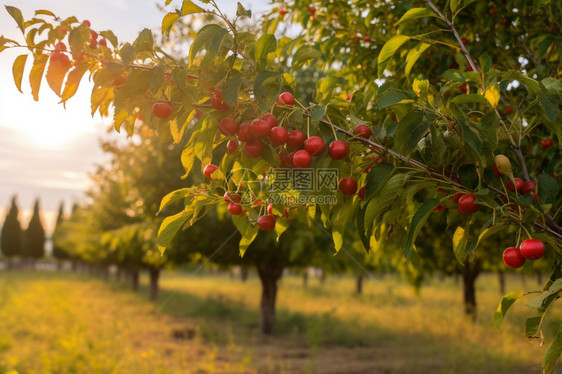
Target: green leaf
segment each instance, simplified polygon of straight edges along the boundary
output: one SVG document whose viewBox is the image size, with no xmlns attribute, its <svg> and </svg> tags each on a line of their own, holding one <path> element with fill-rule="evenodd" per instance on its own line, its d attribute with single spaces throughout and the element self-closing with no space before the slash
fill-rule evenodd
<svg viewBox="0 0 562 374">
<path fill-rule="evenodd" d="M 368 229 L 372 227 L 375 220 L 388 210 L 396 199 L 400 196 L 404 186 L 410 177 L 410 174 L 396 174 L 389 179 L 384 185 L 376 196 L 373 197 L 367 206 L 365 217 L 365 227 Z"/>
<path fill-rule="evenodd" d="M 505 295 L 502 299 L 494 315 L 493 320 L 493 324 L 496 328 L 500 327 L 506 314 L 513 303 L 523 296 L 523 291 L 515 291 Z"/>
<path fill-rule="evenodd" d="M 135 51 L 133 46 L 132 46 L 128 43 L 127 43 L 120 49 L 119 54 L 123 61 L 123 63 L 127 64 L 131 63 L 134 59 L 134 57 Z"/>
<path fill-rule="evenodd" d="M 193 62 L 195 57 L 200 50 L 205 49 L 210 56 L 215 56 L 217 55 L 223 40 L 226 35 L 228 35 L 228 30 L 218 25 L 214 24 L 207 24 L 201 28 L 191 46 L 189 56 L 190 66 Z"/>
<path fill-rule="evenodd" d="M 188 144 L 183 150 L 181 156 L 181 162 L 186 172 L 184 176 L 184 178 L 188 176 L 193 168 L 194 163 L 195 159 L 195 153 L 193 147 Z M 196 136 L 197 134 L 198 133 L 194 133 L 192 137 L 192 138 Z"/>
<path fill-rule="evenodd" d="M 305 63 L 310 60 L 318 60 L 322 58 L 322 52 L 316 48 L 312 46 L 304 45 L 297 50 L 294 55 L 291 67 L 293 71 L 298 69 Z"/>
<path fill-rule="evenodd" d="M 251 18 L 251 11 L 246 9 L 239 1 L 237 4 L 237 11 L 236 13 L 237 17 L 247 17 Z"/>
<path fill-rule="evenodd" d="M 562 80 L 549 77 L 545 78 L 546 79 L 541 80 L 541 82 L 545 87 L 548 91 L 557 92 L 562 91 Z"/>
<path fill-rule="evenodd" d="M 154 42 L 152 32 L 150 29 L 144 28 L 140 33 L 136 40 L 134 41 L 133 46 L 136 54 L 142 57 L 149 57 L 153 56 Z"/>
<path fill-rule="evenodd" d="M 458 7 L 458 1 L 456 0 L 450 0 L 450 8 L 452 13 L 455 13 Z"/>
<path fill-rule="evenodd" d="M 412 8 L 405 13 L 396 24 L 397 25 L 401 23 L 406 21 L 423 17 L 436 16 L 434 12 L 430 9 L 426 8 Z"/>
<path fill-rule="evenodd" d="M 547 174 L 541 174 L 537 179 L 537 193 L 540 204 L 548 204 L 552 203 L 555 199 L 558 192 L 559 187 L 557 181 Z"/>
<path fill-rule="evenodd" d="M 117 47 L 119 43 L 118 44 L 118 39 L 116 35 L 111 31 L 109 30 L 105 30 L 107 31 L 101 31 L 100 34 L 103 37 L 108 40 L 109 40 L 112 45 L 112 46 Z"/>
<path fill-rule="evenodd" d="M 406 57 L 406 61 L 405 74 L 407 76 L 410 74 L 411 70 L 416 62 L 419 58 L 424 52 L 427 49 L 432 45 L 430 44 L 421 42 L 415 47 L 408 51 L 408 53 Z"/>
<path fill-rule="evenodd" d="M 162 20 L 161 30 L 163 35 L 169 35 L 169 33 L 174 23 L 178 20 L 180 16 L 175 12 L 170 12 L 165 15 Z"/>
<path fill-rule="evenodd" d="M 21 55 L 16 58 L 13 65 L 12 70 L 14 81 L 16 86 L 19 91 L 23 93 L 21 87 L 24 70 L 28 54 L 24 54 L 26 55 Z"/>
<path fill-rule="evenodd" d="M 338 204 L 332 211 L 331 217 L 332 225 L 332 235 L 334 242 L 334 246 L 337 253 L 342 247 L 344 234 L 349 224 L 352 220 L 351 216 L 354 211 L 354 204 Z"/>
<path fill-rule="evenodd" d="M 12 17 L 16 22 L 23 34 L 24 32 L 24 20 L 23 16 L 21 12 L 18 8 L 11 6 L 5 6 L 5 7 L 7 11 Z"/>
<path fill-rule="evenodd" d="M 528 338 L 535 337 L 537 334 L 539 330 L 540 324 L 542 320 L 542 315 L 540 316 L 532 317 L 527 319 L 525 324 L 526 326 L 526 335 Z"/>
<path fill-rule="evenodd" d="M 557 332 L 555 337 L 551 344 L 548 348 L 544 356 L 542 366 L 542 374 L 553 374 L 558 360 L 562 351 L 562 325 L 560 325 Z"/>
<path fill-rule="evenodd" d="M 239 91 L 242 83 L 242 79 L 240 75 L 237 75 L 232 77 L 222 85 L 222 96 L 225 103 L 230 107 L 234 107 L 235 103 L 238 101 Z"/>
<path fill-rule="evenodd" d="M 273 106 L 280 92 L 282 84 L 282 73 L 263 70 L 258 73 L 254 83 L 254 90 L 256 99 L 260 110 L 265 111 Z"/>
<path fill-rule="evenodd" d="M 408 260 L 412 250 L 416 239 L 421 229 L 436 206 L 439 205 L 440 201 L 436 199 L 427 199 L 424 203 L 416 212 L 408 229 L 408 233 L 404 248 L 405 256 Z"/>
<path fill-rule="evenodd" d="M 462 94 L 455 96 L 451 101 L 451 103 L 460 104 L 468 104 L 475 103 L 489 105 L 489 103 L 484 96 L 477 94 Z"/>
<path fill-rule="evenodd" d="M 473 190 L 477 188 L 479 182 L 479 178 L 477 170 L 475 165 L 471 164 L 465 164 L 460 167 L 458 173 L 461 184 L 471 190 Z"/>
<path fill-rule="evenodd" d="M 325 115 L 327 110 L 325 106 L 321 106 L 317 105 L 315 106 L 313 106 L 310 110 L 310 117 L 312 121 L 318 121 L 322 119 Z"/>
<path fill-rule="evenodd" d="M 165 218 L 160 226 L 158 233 L 158 237 L 157 241 L 159 253 L 163 254 L 165 250 L 169 245 L 176 234 L 193 214 L 193 210 L 186 207 L 186 210 Z"/>
<path fill-rule="evenodd" d="M 182 199 L 186 197 L 191 193 L 193 192 L 194 188 L 192 187 L 187 187 L 185 188 L 179 189 L 171 192 L 162 198 L 159 209 L 157 213 L 158 214 L 159 213 L 166 207 L 170 204 L 174 202 Z"/>
<path fill-rule="evenodd" d="M 471 147 L 475 154 L 480 156 L 480 155 L 482 148 L 482 143 L 476 134 L 471 128 L 467 126 L 462 123 L 459 123 L 462 130 L 462 140 Z"/>
<path fill-rule="evenodd" d="M 255 48 L 255 60 L 258 61 L 263 60 L 261 59 L 266 58 L 269 53 L 276 51 L 277 47 L 277 41 L 274 35 L 270 34 L 265 34 L 260 37 L 256 43 Z"/>
<path fill-rule="evenodd" d="M 77 27 L 70 30 L 68 38 L 69 42 L 69 46 L 72 54 L 77 55 L 85 51 L 86 42 L 90 40 L 90 34 L 88 28 L 84 25 L 82 25 Z"/>
<path fill-rule="evenodd" d="M 35 101 L 38 101 L 38 96 L 40 87 L 42 80 L 45 67 L 48 59 L 47 55 L 39 54 L 34 56 L 34 60 L 32 68 L 29 77 L 30 84 L 33 97 Z"/>
<path fill-rule="evenodd" d="M 394 54 L 404 43 L 410 39 L 410 36 L 400 35 L 396 35 L 387 41 L 382 48 L 377 60 L 378 68 L 378 76 L 381 77 L 387 65 L 390 61 Z"/>
<path fill-rule="evenodd" d="M 409 103 L 413 102 L 409 96 L 403 92 L 399 91 L 389 90 L 384 93 L 379 99 L 377 105 L 379 109 L 385 108 L 391 106 L 398 104 Z"/>
<path fill-rule="evenodd" d="M 241 237 L 239 244 L 239 248 L 240 256 L 243 257 L 246 251 L 249 246 L 255 239 L 258 233 L 259 229 L 257 225 L 252 225 L 246 217 L 233 216 L 232 220 L 234 224 L 240 233 Z"/>
<path fill-rule="evenodd" d="M 205 12 L 205 10 L 189 0 L 184 0 L 182 4 L 181 12 L 182 16 L 188 15 L 191 14 Z"/>
<path fill-rule="evenodd" d="M 390 176 L 394 170 L 394 166 L 390 164 L 382 163 L 374 166 L 369 172 L 366 178 L 366 191 L 365 202 L 369 201 L 371 197 L 379 191 Z"/>
<path fill-rule="evenodd" d="M 540 311 L 543 312 L 547 309 L 552 302 L 557 299 L 559 295 L 562 290 L 562 277 L 554 281 L 547 291 L 543 291 L 540 295 L 536 297 L 532 300 L 527 303 L 527 305 Z"/>
<path fill-rule="evenodd" d="M 397 129 L 395 134 L 396 146 L 398 152 L 405 155 L 409 155 L 417 146 L 420 140 L 428 130 L 428 124 L 423 120 L 421 112 L 416 111 L 412 111 L 402 118 L 398 124 Z"/>
</svg>

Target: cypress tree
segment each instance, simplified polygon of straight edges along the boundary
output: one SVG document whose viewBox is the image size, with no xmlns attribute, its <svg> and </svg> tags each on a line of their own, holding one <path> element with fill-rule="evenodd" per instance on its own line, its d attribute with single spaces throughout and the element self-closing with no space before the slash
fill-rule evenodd
<svg viewBox="0 0 562 374">
<path fill-rule="evenodd" d="M 27 229 L 26 231 L 25 256 L 30 257 L 37 259 L 43 257 L 44 253 L 45 237 L 45 231 L 41 222 L 39 204 L 39 199 L 36 199 L 34 206 L 34 210 Z"/>
<path fill-rule="evenodd" d="M 59 207 L 56 223 L 52 237 L 53 247 L 53 256 L 57 259 L 62 260 L 68 258 L 68 254 L 65 250 L 63 245 L 61 245 L 61 238 L 63 235 L 65 221 L 64 216 L 64 204 L 62 201 Z"/>
<path fill-rule="evenodd" d="M 16 197 L 15 194 L 12 198 L 11 206 L 8 212 L 1 231 L 1 242 L 0 244 L 2 253 L 9 258 L 22 255 L 22 229 L 18 218 L 19 212 L 16 201 Z"/>
</svg>

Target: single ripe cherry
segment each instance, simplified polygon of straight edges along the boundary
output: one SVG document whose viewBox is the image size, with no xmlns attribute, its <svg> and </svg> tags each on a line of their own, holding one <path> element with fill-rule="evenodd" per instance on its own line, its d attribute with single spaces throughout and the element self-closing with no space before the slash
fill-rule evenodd
<svg viewBox="0 0 562 374">
<path fill-rule="evenodd" d="M 300 150 L 296 152 L 295 153 L 293 157 L 293 163 L 296 168 L 309 168 L 312 163 L 312 157 L 310 153 L 306 150 Z"/>
<path fill-rule="evenodd" d="M 529 181 L 525 182 L 521 190 L 523 194 L 528 194 L 531 192 L 535 191 L 537 186 L 537 182 L 535 181 Z"/>
<path fill-rule="evenodd" d="M 553 140 L 550 138 L 545 138 L 547 139 L 543 139 L 540 141 L 540 145 L 541 145 L 543 149 L 547 149 L 553 146 Z"/>
<path fill-rule="evenodd" d="M 269 214 L 267 215 L 261 216 L 258 220 L 258 225 L 260 229 L 266 231 L 270 231 L 274 229 L 275 228 L 276 220 L 275 216 Z"/>
<path fill-rule="evenodd" d="M 287 141 L 288 137 L 288 133 L 286 129 L 285 128 L 280 126 L 276 126 L 271 129 L 270 136 L 270 142 L 275 146 L 279 146 L 284 145 Z"/>
<path fill-rule="evenodd" d="M 237 150 L 238 150 L 239 143 L 235 140 L 233 139 L 229 139 L 229 140 L 227 143 L 227 152 L 229 153 L 233 153 Z"/>
<path fill-rule="evenodd" d="M 228 117 L 224 117 L 219 123 L 218 129 L 223 135 L 230 136 L 235 135 L 238 129 L 238 125 L 234 119 Z"/>
<path fill-rule="evenodd" d="M 462 192 L 458 192 L 456 193 L 452 196 L 453 203 L 458 204 L 459 199 L 464 195 Z"/>
<path fill-rule="evenodd" d="M 157 102 L 153 104 L 152 109 L 153 114 L 157 117 L 163 119 L 165 119 L 169 117 L 171 113 L 171 107 L 168 103 L 162 102 Z"/>
<path fill-rule="evenodd" d="M 81 22 L 83 23 L 82 24 L 86 25 L 88 27 L 92 26 L 91 25 L 90 21 L 89 20 L 85 20 Z"/>
<path fill-rule="evenodd" d="M 255 158 L 259 157 L 261 154 L 263 149 L 263 145 L 260 141 L 256 139 L 253 139 L 249 141 L 244 145 L 244 154 L 248 156 L 248 157 Z"/>
<path fill-rule="evenodd" d="M 286 14 L 286 10 L 284 9 L 280 9 L 279 12 L 280 15 L 283 16 Z"/>
<path fill-rule="evenodd" d="M 325 151 L 326 147 L 324 140 L 321 137 L 317 136 L 312 136 L 305 141 L 305 148 L 310 154 L 314 156 L 322 154 Z"/>
<path fill-rule="evenodd" d="M 335 160 L 340 160 L 345 158 L 349 153 L 349 144 L 346 142 L 342 140 L 336 140 L 331 143 L 329 147 L 329 151 L 328 151 L 331 158 Z"/>
<path fill-rule="evenodd" d="M 230 213 L 230 214 L 238 216 L 242 213 L 242 206 L 239 204 L 234 202 L 230 202 L 228 206 L 228 210 Z"/>
<path fill-rule="evenodd" d="M 289 92 L 284 92 L 280 94 L 279 99 L 277 102 L 278 105 L 293 105 L 295 104 L 295 100 L 293 94 Z"/>
<path fill-rule="evenodd" d="M 366 187 L 365 185 L 361 187 L 358 192 L 358 196 L 360 200 L 364 201 L 366 196 Z"/>
<path fill-rule="evenodd" d="M 354 132 L 355 130 L 355 134 L 357 134 L 366 139 L 369 139 L 371 135 L 371 129 L 367 126 L 363 124 L 355 127 Z"/>
<path fill-rule="evenodd" d="M 225 202 L 228 203 L 234 202 L 235 203 L 240 203 L 242 199 L 241 200 L 241 195 L 240 195 L 236 193 L 231 193 L 228 191 L 226 191 L 223 197 Z"/>
<path fill-rule="evenodd" d="M 217 166 L 213 164 L 209 164 L 207 165 L 206 165 L 203 171 L 204 176 L 208 179 L 211 180 L 212 180 L 212 175 L 217 169 L 218 171 L 218 166 Z"/>
<path fill-rule="evenodd" d="M 255 138 L 254 137 L 251 131 L 251 125 L 248 123 L 244 123 L 239 126 L 237 135 L 239 140 L 242 142 L 246 142 L 251 140 Z"/>
<path fill-rule="evenodd" d="M 510 180 L 507 184 L 508 191 L 509 190 L 512 192 L 518 192 L 522 191 L 524 184 L 523 180 L 519 178 L 514 178 L 515 184 L 511 181 Z"/>
<path fill-rule="evenodd" d="M 512 106 L 509 106 L 506 108 L 506 112 L 509 116 L 514 110 L 514 108 Z"/>
<path fill-rule="evenodd" d="M 474 203 L 477 197 L 473 194 L 465 194 L 459 198 L 457 205 L 459 212 L 464 215 L 467 215 L 475 213 L 480 209 L 480 205 Z"/>
<path fill-rule="evenodd" d="M 212 96 L 210 100 L 211 102 L 212 107 L 217 110 L 224 111 L 229 109 L 230 107 L 225 103 L 224 102 L 222 96 L 222 90 L 218 89 Z"/>
<path fill-rule="evenodd" d="M 524 258 L 532 260 L 536 260 L 542 257 L 545 252 L 545 248 L 544 244 L 541 240 L 537 239 L 527 239 L 521 243 L 520 248 L 521 254 Z"/>
<path fill-rule="evenodd" d="M 271 129 L 272 129 L 277 126 L 278 122 L 276 117 L 272 114 L 270 113 L 266 113 L 261 116 L 260 119 L 268 123 L 269 124 Z"/>
<path fill-rule="evenodd" d="M 271 128 L 269 123 L 263 120 L 255 120 L 251 122 L 250 126 L 250 130 L 253 136 L 257 138 L 261 138 L 269 136 L 270 132 L 271 132 Z"/>
<path fill-rule="evenodd" d="M 339 189 L 343 194 L 348 195 L 353 195 L 357 191 L 358 185 L 356 181 L 351 177 L 345 177 L 340 180 L 339 185 Z"/>
<path fill-rule="evenodd" d="M 511 268 L 519 268 L 523 266 L 525 262 L 525 258 L 523 257 L 519 248 L 515 247 L 509 247 L 504 250 L 503 255 L 502 257 L 505 264 L 507 266 Z"/>
<path fill-rule="evenodd" d="M 293 130 L 288 134 L 287 141 L 286 143 L 288 147 L 295 150 L 299 150 L 304 148 L 304 144 L 306 139 L 306 135 L 303 131 L 299 130 Z"/>
</svg>

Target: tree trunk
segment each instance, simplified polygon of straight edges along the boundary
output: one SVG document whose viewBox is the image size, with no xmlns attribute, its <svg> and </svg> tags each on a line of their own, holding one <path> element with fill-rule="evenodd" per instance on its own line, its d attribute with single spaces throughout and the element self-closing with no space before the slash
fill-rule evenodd
<svg viewBox="0 0 562 374">
<path fill-rule="evenodd" d="M 139 270 L 135 269 L 130 271 L 131 283 L 133 291 L 138 291 L 139 285 Z"/>
<path fill-rule="evenodd" d="M 356 281 L 356 292 L 359 296 L 360 295 L 362 294 L 363 286 L 363 279 L 364 277 L 362 273 L 361 273 L 357 276 Z"/>
<path fill-rule="evenodd" d="M 150 300 L 153 301 L 157 301 L 159 292 L 159 281 L 160 269 L 156 268 L 149 268 L 150 284 Z"/>
<path fill-rule="evenodd" d="M 286 263 L 275 256 L 277 255 L 269 255 L 273 257 L 266 257 L 258 260 L 257 265 L 258 274 L 260 278 L 262 286 L 260 325 L 261 330 L 263 334 L 268 335 L 273 334 L 275 323 L 275 308 L 278 285 L 278 281 L 281 277 Z"/>
<path fill-rule="evenodd" d="M 242 282 L 246 282 L 248 278 L 249 273 L 249 269 L 247 266 L 243 265 L 242 265 L 240 269 L 240 274 Z"/>
<path fill-rule="evenodd" d="M 463 278 L 464 298 L 465 314 L 469 317 L 471 317 L 475 322 L 477 309 L 475 286 L 475 282 L 480 272 L 480 268 L 479 261 L 477 260 L 471 263 L 467 261 L 463 268 Z"/>
<path fill-rule="evenodd" d="M 306 288 L 307 288 L 308 284 L 308 269 L 304 269 L 306 270 L 303 273 L 303 287 Z"/>
<path fill-rule="evenodd" d="M 505 274 L 503 271 L 499 271 L 498 274 L 499 286 L 500 294 L 503 295 L 506 293 L 505 284 Z"/>
</svg>

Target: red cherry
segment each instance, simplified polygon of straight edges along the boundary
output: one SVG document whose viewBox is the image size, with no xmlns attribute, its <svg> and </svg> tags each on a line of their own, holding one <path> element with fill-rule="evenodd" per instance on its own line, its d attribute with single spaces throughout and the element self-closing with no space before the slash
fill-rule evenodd
<svg viewBox="0 0 562 374">
<path fill-rule="evenodd" d="M 288 147 L 295 150 L 299 150 L 304 148 L 304 144 L 306 139 L 306 134 L 300 130 L 292 130 L 288 135 L 286 143 Z"/>
<path fill-rule="evenodd" d="M 103 39 L 99 40 L 99 45 L 104 46 L 102 47 L 107 47 L 107 42 L 105 38 L 101 38 Z"/>
<path fill-rule="evenodd" d="M 525 262 L 525 258 L 523 257 L 519 248 L 515 247 L 509 247 L 504 250 L 502 258 L 505 265 L 511 268 L 519 268 L 523 266 Z"/>
<path fill-rule="evenodd" d="M 489 12 L 490 15 L 495 15 L 497 11 L 496 8 L 490 8 L 488 12 Z"/>
<path fill-rule="evenodd" d="M 239 126 L 237 135 L 239 140 L 243 142 L 246 142 L 251 140 L 255 138 L 254 137 L 251 131 L 251 125 L 248 123 L 244 123 Z"/>
<path fill-rule="evenodd" d="M 331 143 L 328 151 L 331 158 L 335 160 L 340 160 L 345 158 L 349 153 L 349 146 L 347 142 L 340 140 L 336 140 Z"/>
<path fill-rule="evenodd" d="M 538 197 L 536 193 L 535 192 L 531 192 L 531 195 L 534 201 L 538 203 Z"/>
<path fill-rule="evenodd" d="M 464 46 L 465 45 L 469 43 L 469 42 L 466 38 L 462 38 L 461 40 Z"/>
<path fill-rule="evenodd" d="M 59 42 L 55 44 L 55 51 L 62 52 L 66 51 L 67 49 L 66 45 L 62 42 Z"/>
<path fill-rule="evenodd" d="M 60 25 L 60 28 L 59 29 L 61 33 L 63 36 L 66 35 L 66 34 L 68 30 L 66 26 L 64 25 Z"/>
<path fill-rule="evenodd" d="M 269 136 L 271 129 L 269 123 L 263 120 L 255 120 L 251 122 L 250 129 L 251 132 L 254 137 L 261 138 Z"/>
<path fill-rule="evenodd" d="M 325 150 L 326 146 L 324 141 L 321 137 L 317 136 L 313 136 L 311 137 L 305 141 L 305 145 L 304 146 L 307 151 L 312 155 L 314 156 L 322 154 Z"/>
<path fill-rule="evenodd" d="M 441 204 L 438 205 L 433 209 L 435 213 L 436 211 L 437 213 L 442 211 L 444 210 L 444 206 Z"/>
<path fill-rule="evenodd" d="M 527 239 L 521 243 L 520 248 L 521 254 L 524 258 L 532 260 L 536 260 L 542 257 L 545 252 L 545 248 L 544 244 L 541 240 L 537 239 Z"/>
<path fill-rule="evenodd" d="M 507 184 L 507 189 L 511 191 L 512 192 L 519 192 L 522 190 L 524 183 L 522 179 L 518 178 L 514 178 L 515 184 L 511 181 L 510 180 Z"/>
<path fill-rule="evenodd" d="M 285 160 L 286 160 L 286 164 L 291 168 L 294 168 L 295 166 L 293 161 L 294 159 L 295 152 L 291 152 L 289 153 L 288 153 Z"/>
<path fill-rule="evenodd" d="M 49 58 L 50 64 L 52 64 L 62 68 L 67 68 L 69 67 L 71 63 L 69 58 L 66 54 L 59 52 L 53 52 Z"/>
<path fill-rule="evenodd" d="M 112 86 L 119 87 L 123 85 L 127 82 L 127 77 L 123 74 L 122 74 L 118 76 L 111 82 Z"/>
<path fill-rule="evenodd" d="M 358 185 L 356 181 L 351 177 L 345 177 L 340 180 L 339 185 L 339 189 L 343 194 L 348 195 L 353 195 L 357 191 Z"/>
<path fill-rule="evenodd" d="M 98 34 L 96 31 L 92 30 L 90 30 L 90 41 L 92 40 L 96 40 L 97 42 Z"/>
<path fill-rule="evenodd" d="M 459 87 L 459 88 L 461 91 L 462 92 L 465 94 L 468 92 L 468 85 L 466 84 L 464 84 Z"/>
<path fill-rule="evenodd" d="M 227 152 L 229 153 L 233 153 L 237 150 L 238 150 L 239 143 L 235 140 L 234 139 L 230 139 L 227 143 Z"/>
<path fill-rule="evenodd" d="M 153 104 L 152 109 L 152 113 L 157 117 L 163 119 L 165 119 L 169 117 L 171 113 L 171 107 L 168 103 L 162 102 L 157 102 Z"/>
<path fill-rule="evenodd" d="M 293 159 L 293 163 L 296 168 L 309 168 L 312 163 L 312 157 L 310 153 L 306 150 L 299 150 L 294 154 Z"/>
<path fill-rule="evenodd" d="M 467 215 L 475 213 L 480 209 L 480 205 L 474 203 L 477 197 L 473 194 L 465 194 L 459 198 L 457 205 L 459 212 L 464 215 Z"/>
<path fill-rule="evenodd" d="M 271 129 L 272 129 L 277 126 L 278 122 L 276 117 L 272 114 L 270 113 L 266 113 L 259 118 L 269 124 Z"/>
<path fill-rule="evenodd" d="M 351 101 L 352 97 L 351 95 L 347 95 L 346 97 L 346 101 Z"/>
<path fill-rule="evenodd" d="M 309 7 L 308 10 L 309 13 L 314 14 L 316 12 L 316 8 L 314 7 Z"/>
<path fill-rule="evenodd" d="M 230 202 L 239 203 L 241 202 L 241 197 L 239 194 L 235 193 L 233 194 L 227 191 L 224 195 L 224 201 L 227 203 L 232 203 Z"/>
<path fill-rule="evenodd" d="M 542 149 L 547 149 L 553 146 L 553 140 L 550 138 L 545 138 L 547 139 L 543 139 L 540 141 L 540 145 L 544 148 Z"/>
<path fill-rule="evenodd" d="M 369 43 L 371 40 L 369 36 L 365 36 L 364 39 L 365 42 Z"/>
<path fill-rule="evenodd" d="M 468 65 L 465 70 L 467 72 L 473 71 L 473 69 L 471 65 Z"/>
<path fill-rule="evenodd" d="M 270 231 L 274 229 L 275 228 L 276 220 L 275 216 L 271 215 L 263 215 L 265 216 L 261 216 L 258 220 L 258 225 L 260 229 L 266 231 Z"/>
<path fill-rule="evenodd" d="M 537 182 L 533 181 L 529 181 L 525 182 L 521 190 L 523 194 L 528 194 L 531 192 L 535 191 L 537 186 Z"/>
<path fill-rule="evenodd" d="M 464 195 L 463 193 L 459 192 L 457 193 L 455 193 L 452 197 L 453 202 L 456 204 L 458 204 L 459 199 Z"/>
<path fill-rule="evenodd" d="M 294 105 L 295 103 L 294 95 L 288 92 L 284 92 L 280 94 L 279 99 L 281 100 L 277 100 L 277 104 L 280 105 Z"/>
<path fill-rule="evenodd" d="M 279 12 L 280 15 L 283 16 L 286 14 L 286 10 L 284 9 L 280 9 Z"/>
<path fill-rule="evenodd" d="M 81 22 L 83 23 L 82 24 L 86 25 L 88 27 L 92 26 L 91 25 L 90 21 L 89 20 L 85 20 Z"/>
<path fill-rule="evenodd" d="M 512 106 L 509 106 L 506 108 L 506 112 L 509 116 L 514 110 L 514 108 Z"/>
<path fill-rule="evenodd" d="M 223 135 L 230 136 L 235 135 L 238 129 L 238 125 L 234 119 L 228 117 L 224 117 L 219 123 L 218 129 Z"/>
<path fill-rule="evenodd" d="M 224 102 L 222 96 L 222 90 L 218 88 L 215 93 L 210 99 L 212 107 L 217 110 L 224 111 L 230 109 L 230 107 L 225 103 Z"/>
<path fill-rule="evenodd" d="M 278 126 L 275 127 L 271 129 L 270 138 L 270 142 L 275 146 L 279 146 L 284 145 L 287 141 L 288 137 L 288 133 L 286 129 L 282 127 Z"/>
<path fill-rule="evenodd" d="M 492 167 L 492 169 L 494 176 L 498 177 L 499 178 L 505 176 L 504 174 L 500 172 L 495 163 L 494 163 Z"/>
<path fill-rule="evenodd" d="M 260 141 L 256 139 L 253 139 L 249 141 L 244 145 L 244 154 L 248 156 L 248 157 L 255 158 L 259 157 L 261 154 L 263 149 L 263 145 Z"/>
<path fill-rule="evenodd" d="M 204 176 L 208 179 L 211 180 L 212 180 L 212 173 L 214 173 L 217 169 L 218 171 L 218 166 L 211 164 L 207 164 L 209 165 L 206 165 L 203 171 Z"/>
<path fill-rule="evenodd" d="M 398 120 L 397 116 L 393 116 L 391 120 L 394 122 L 398 121 Z"/>
<path fill-rule="evenodd" d="M 366 193 L 366 186 L 364 185 L 359 189 L 358 194 L 359 199 L 363 201 L 364 199 L 365 201 Z"/>
<path fill-rule="evenodd" d="M 354 132 L 355 130 L 355 134 L 359 134 L 362 137 L 366 139 L 369 139 L 371 135 L 371 129 L 367 126 L 363 124 L 355 127 Z"/>
<path fill-rule="evenodd" d="M 230 214 L 238 216 L 242 213 L 243 210 L 241 205 L 237 203 L 232 202 L 228 204 L 228 210 L 230 213 Z"/>
</svg>

